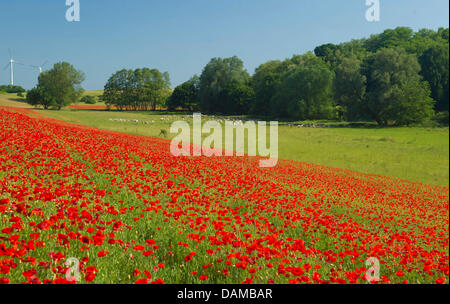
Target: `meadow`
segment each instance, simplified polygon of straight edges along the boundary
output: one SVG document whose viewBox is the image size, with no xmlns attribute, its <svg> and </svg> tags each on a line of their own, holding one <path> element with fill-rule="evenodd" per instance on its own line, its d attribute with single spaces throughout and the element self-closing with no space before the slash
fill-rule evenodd
<svg viewBox="0 0 450 304">
<path fill-rule="evenodd" d="M 448 253 L 448 187 L 426 185 L 296 161 L 280 160 L 276 168 L 260 168 L 255 157 L 174 157 L 169 152 L 169 140 L 108 131 L 53 119 L 25 108 L 2 108 L 0 112 L 0 257 L 0 283 L 56 284 L 61 283 L 273 283 L 277 284 L 330 283 L 447 283 L 449 274 Z M 379 277 L 368 269 L 374 264 L 365 262 L 375 257 L 380 263 Z"/>
<path fill-rule="evenodd" d="M 449 186 L 449 133 L 448 128 L 348 128 L 344 127 L 336 128 L 298 128 L 294 126 L 279 126 L 279 158 L 290 159 L 368 173 L 390 176 L 412 181 Z M 171 122 L 184 119 L 189 122 L 193 121 L 190 115 L 169 115 L 158 112 L 146 113 L 88 110 L 70 110 L 61 111 L 42 110 L 38 112 L 47 116 L 102 129 L 146 136 L 163 137 L 161 130 L 166 130 L 168 138 L 175 137 L 169 131 Z M 123 122 L 116 121 L 120 119 L 127 120 Z"/>
<path fill-rule="evenodd" d="M 83 92 L 83 96 L 89 95 L 97 97 L 102 95 L 103 94 L 103 90 L 86 90 Z"/>
<path fill-rule="evenodd" d="M 341 127 L 324 128 L 296 127 L 306 122 L 291 123 L 289 127 L 286 122 L 279 125 L 279 158 L 288 159 L 323 165 L 366 173 L 384 175 L 406 180 L 445 186 L 449 186 L 449 128 L 408 127 L 386 128 L 379 128 L 370 125 L 363 127 L 348 127 L 347 123 L 328 122 Z M 184 120 L 192 124 L 192 117 L 191 113 L 143 112 L 114 111 L 66 108 L 60 111 L 34 109 L 39 114 L 73 123 L 107 130 L 154 137 L 172 138 L 177 134 L 170 134 L 169 129 L 172 122 L 178 120 Z M 0 104 L 13 106 L 28 107 L 28 105 L 12 100 L 15 96 L 11 94 L 0 96 Z M 93 95 L 102 91 L 88 91 L 84 94 Z M 307 124 L 317 124 L 326 125 L 327 122 L 310 122 Z M 210 119 L 218 119 L 218 117 L 205 117 L 203 121 Z M 166 134 L 162 133 L 164 129 Z"/>
</svg>

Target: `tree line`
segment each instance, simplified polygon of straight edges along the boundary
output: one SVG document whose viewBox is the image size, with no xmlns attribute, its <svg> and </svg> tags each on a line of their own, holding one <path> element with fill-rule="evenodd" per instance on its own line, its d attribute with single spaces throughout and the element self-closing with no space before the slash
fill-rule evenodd
<svg viewBox="0 0 450 304">
<path fill-rule="evenodd" d="M 183 108 L 192 110 L 197 109 L 207 113 L 238 114 L 251 114 L 271 118 L 295 120 L 324 119 L 335 119 L 351 121 L 364 120 L 372 120 L 383 126 L 390 124 L 401 125 L 417 124 L 434 117 L 436 111 L 448 124 L 449 48 L 449 28 L 441 28 L 436 31 L 423 29 L 416 32 L 406 27 L 398 27 L 370 37 L 339 44 L 326 44 L 316 47 L 313 52 L 294 56 L 283 61 L 274 60 L 261 64 L 252 77 L 243 68 L 243 62 L 236 57 L 222 59 L 214 58 L 206 65 L 199 78 L 195 76 L 175 89 L 167 103 L 169 109 Z"/>
<path fill-rule="evenodd" d="M 117 71 L 108 79 L 101 98 L 108 106 L 121 110 L 154 110 L 158 109 L 200 111 L 211 114 L 255 115 L 261 117 L 291 120 L 336 119 L 350 121 L 366 120 L 376 121 L 380 126 L 417 124 L 436 117 L 447 123 L 449 106 L 448 92 L 449 80 L 449 28 L 435 30 L 422 29 L 416 32 L 406 27 L 397 27 L 369 37 L 339 44 L 324 44 L 303 55 L 296 55 L 284 60 L 272 60 L 261 64 L 251 76 L 244 68 L 243 61 L 236 56 L 229 58 L 213 58 L 203 69 L 200 76 L 196 75 L 171 90 L 169 73 L 147 68 Z M 67 63 L 60 63 L 39 76 L 39 85 L 28 93 L 27 98 L 30 103 L 59 108 L 80 98 L 81 86 L 85 75 Z M 58 86 L 65 89 L 57 90 Z"/>
</svg>

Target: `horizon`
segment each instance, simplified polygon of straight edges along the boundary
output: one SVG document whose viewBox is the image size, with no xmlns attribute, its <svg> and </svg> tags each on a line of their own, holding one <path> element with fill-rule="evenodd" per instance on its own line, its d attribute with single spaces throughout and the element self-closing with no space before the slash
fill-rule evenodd
<svg viewBox="0 0 450 304">
<path fill-rule="evenodd" d="M 170 72 L 172 88 L 187 80 L 195 74 L 199 75 L 211 58 L 237 56 L 243 60 L 245 69 L 251 74 L 261 64 L 269 60 L 283 60 L 295 54 L 303 54 L 325 43 L 340 43 L 368 37 L 399 26 L 409 27 L 416 31 L 422 28 L 436 30 L 440 27 L 448 27 L 448 2 L 443 0 L 424 1 L 416 0 L 412 1 L 402 0 L 394 3 L 381 0 L 381 14 L 379 22 L 369 22 L 364 18 L 367 7 L 364 0 L 354 0 L 343 3 L 337 3 L 329 0 L 313 3 L 286 0 L 282 2 L 271 0 L 241 2 L 232 0 L 227 3 L 211 3 L 204 0 L 187 3 L 180 1 L 170 1 L 152 4 L 142 0 L 123 3 L 117 0 L 89 2 L 81 0 L 81 22 L 67 22 L 65 18 L 67 7 L 64 0 L 55 0 L 44 3 L 25 3 L 19 0 L 12 3 L 0 3 L 0 26 L 3 39 L 0 49 L 0 84 L 9 84 L 9 68 L 3 69 L 9 60 L 8 48 L 12 50 L 14 59 L 25 64 L 38 66 L 47 61 L 46 70 L 58 61 L 67 61 L 85 73 L 86 79 L 82 85 L 85 90 L 101 90 L 108 79 L 116 70 L 148 67 Z M 38 69 L 15 65 L 15 84 L 30 89 L 37 84 Z M 12 30 L 5 25 L 14 25 Z"/>
</svg>

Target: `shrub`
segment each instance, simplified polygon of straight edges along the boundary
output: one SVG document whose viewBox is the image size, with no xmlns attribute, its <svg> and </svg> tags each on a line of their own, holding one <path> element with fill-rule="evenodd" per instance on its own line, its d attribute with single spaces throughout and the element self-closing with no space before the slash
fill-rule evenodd
<svg viewBox="0 0 450 304">
<path fill-rule="evenodd" d="M 95 96 L 87 95 L 85 96 L 83 96 L 80 101 L 87 104 L 94 104 L 96 103 L 96 99 Z"/>
</svg>

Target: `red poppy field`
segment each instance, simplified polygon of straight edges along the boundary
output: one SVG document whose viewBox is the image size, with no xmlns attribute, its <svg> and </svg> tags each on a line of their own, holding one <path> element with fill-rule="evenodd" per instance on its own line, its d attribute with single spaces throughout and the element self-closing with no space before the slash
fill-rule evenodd
<svg viewBox="0 0 450 304">
<path fill-rule="evenodd" d="M 257 158 L 227 157 L 175 157 L 170 154 L 168 140 L 118 133 L 80 126 L 40 117 L 31 118 L 26 110 L 0 110 L 0 283 L 257 283 L 293 284 L 314 283 L 368 283 L 366 259 L 373 257 L 380 261 L 380 283 L 449 283 L 449 193 L 447 187 L 433 186 L 294 161 L 280 160 L 275 168 L 259 168 Z M 80 279 L 76 282 L 67 274 L 74 274 L 65 262 L 72 257 L 79 260 Z"/>
</svg>

